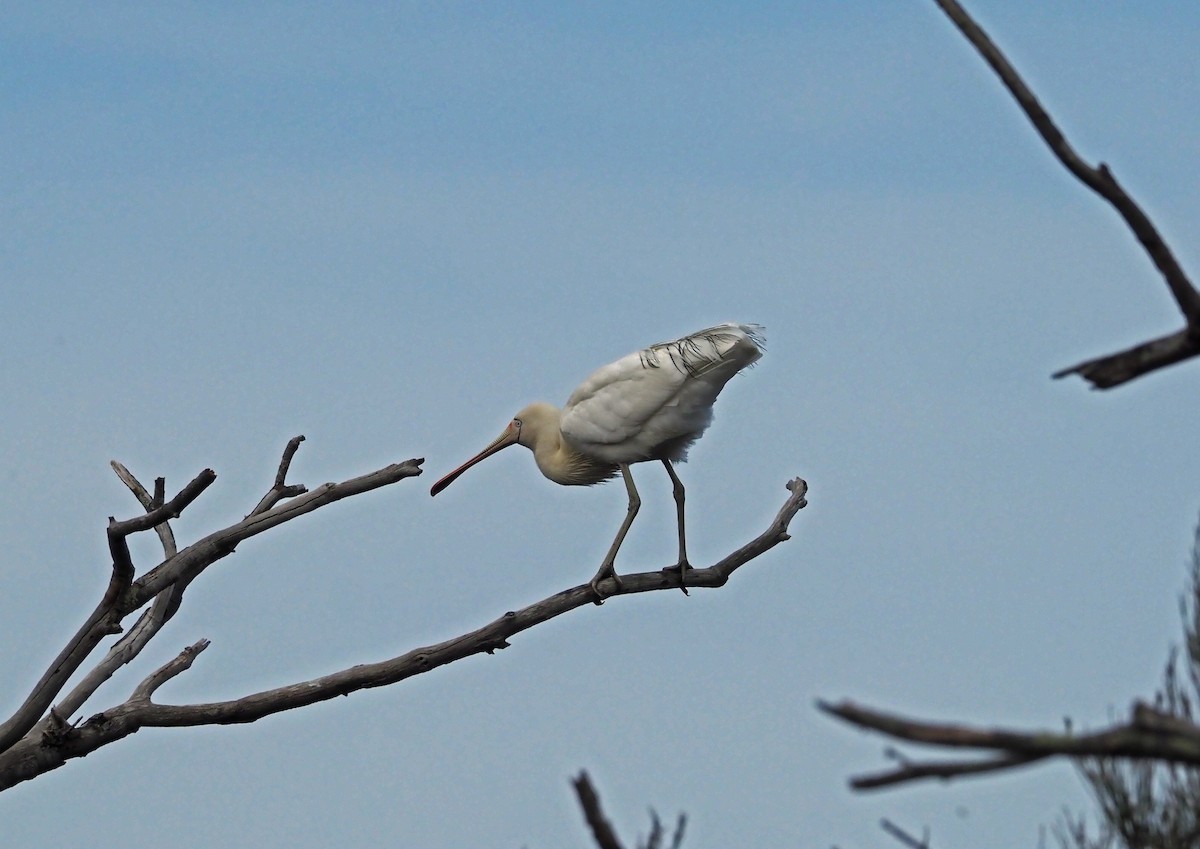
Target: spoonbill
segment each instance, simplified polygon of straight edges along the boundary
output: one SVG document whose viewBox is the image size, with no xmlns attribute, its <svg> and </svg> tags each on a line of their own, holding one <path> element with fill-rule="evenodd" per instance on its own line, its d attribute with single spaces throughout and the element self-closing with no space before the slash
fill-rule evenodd
<svg viewBox="0 0 1200 849">
<path fill-rule="evenodd" d="M 574 392 L 561 410 L 546 402 L 536 402 L 524 407 L 490 445 L 432 485 L 431 496 L 439 493 L 471 467 L 513 443 L 529 448 L 542 475 L 560 485 L 594 485 L 621 474 L 629 497 L 626 517 L 590 585 L 598 604 L 603 597 L 598 584 L 610 576 L 618 588 L 622 585 L 614 567 L 616 555 L 642 503 L 629 470 L 632 463 L 660 460 L 672 482 L 677 517 L 680 587 L 687 593 L 683 575 L 690 567 L 686 553 L 684 511 L 685 489 L 671 464 L 685 460 L 689 446 L 702 435 L 713 419 L 712 406 L 723 387 L 736 374 L 755 363 L 763 354 L 764 331 L 760 325 L 728 323 L 698 331 L 673 341 L 653 344 L 594 371 Z"/>
</svg>

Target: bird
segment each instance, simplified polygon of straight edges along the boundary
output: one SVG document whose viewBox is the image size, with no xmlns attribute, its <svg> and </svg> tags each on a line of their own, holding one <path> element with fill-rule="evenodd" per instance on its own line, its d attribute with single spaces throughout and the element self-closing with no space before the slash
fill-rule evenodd
<svg viewBox="0 0 1200 849">
<path fill-rule="evenodd" d="M 436 496 L 471 467 L 509 446 L 517 443 L 531 450 L 538 468 L 547 479 L 565 486 L 591 486 L 621 475 L 629 497 L 626 515 L 600 567 L 589 584 L 596 603 L 602 603 L 601 582 L 610 577 L 618 590 L 623 587 L 615 569 L 615 557 L 642 503 L 629 468 L 631 464 L 659 460 L 671 479 L 676 508 L 679 558 L 674 570 L 678 569 L 681 589 L 686 593 L 685 573 L 691 567 L 687 559 L 684 512 L 685 489 L 672 464 L 686 460 L 688 449 L 712 423 L 715 398 L 732 377 L 757 362 L 764 352 L 765 328 L 756 324 L 724 323 L 670 341 L 653 344 L 597 369 L 574 391 L 561 409 L 545 402 L 535 402 L 521 409 L 498 437 L 479 453 L 432 484 L 431 496 Z"/>
</svg>

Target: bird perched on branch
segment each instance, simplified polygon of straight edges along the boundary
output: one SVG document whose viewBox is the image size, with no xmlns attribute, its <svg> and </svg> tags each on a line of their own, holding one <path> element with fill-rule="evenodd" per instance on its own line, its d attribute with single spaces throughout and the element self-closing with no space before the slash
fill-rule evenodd
<svg viewBox="0 0 1200 849">
<path fill-rule="evenodd" d="M 672 464 L 685 460 L 689 446 L 702 435 L 713 419 L 712 406 L 721 390 L 734 375 L 755 363 L 763 355 L 763 327 L 729 322 L 640 350 L 598 369 L 578 387 L 561 410 L 546 402 L 535 402 L 521 410 L 492 444 L 435 483 L 430 492 L 434 497 L 470 467 L 510 445 L 520 444 L 530 449 L 542 475 L 561 485 L 592 485 L 621 474 L 629 497 L 626 517 L 590 585 L 598 603 L 604 597 L 599 584 L 610 576 L 618 589 L 622 586 L 614 568 L 616 556 L 641 504 L 629 467 L 632 463 L 659 460 L 672 480 L 678 529 L 680 587 L 686 592 L 687 560 L 684 513 L 685 490 Z"/>
</svg>

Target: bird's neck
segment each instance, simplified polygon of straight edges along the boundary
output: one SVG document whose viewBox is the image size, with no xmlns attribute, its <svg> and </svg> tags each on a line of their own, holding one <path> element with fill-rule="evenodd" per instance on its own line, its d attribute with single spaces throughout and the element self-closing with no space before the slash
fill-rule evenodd
<svg viewBox="0 0 1200 849">
<path fill-rule="evenodd" d="M 578 453 L 565 443 L 557 426 L 550 428 L 545 428 L 532 448 L 536 464 L 545 477 L 559 484 L 569 485 L 570 469 L 572 465 L 572 454 Z"/>
<path fill-rule="evenodd" d="M 516 417 L 523 422 L 519 441 L 533 452 L 537 467 L 545 477 L 561 485 L 589 485 L 611 478 L 617 471 L 617 466 L 589 456 L 583 453 L 563 437 L 560 429 L 561 411 L 552 405 L 544 402 L 535 402 L 522 409 Z"/>
<path fill-rule="evenodd" d="M 617 470 L 616 466 L 590 457 L 580 452 L 562 438 L 556 427 L 553 432 L 540 439 L 533 448 L 534 458 L 539 469 L 545 477 L 561 485 L 591 485 L 612 477 Z"/>
</svg>

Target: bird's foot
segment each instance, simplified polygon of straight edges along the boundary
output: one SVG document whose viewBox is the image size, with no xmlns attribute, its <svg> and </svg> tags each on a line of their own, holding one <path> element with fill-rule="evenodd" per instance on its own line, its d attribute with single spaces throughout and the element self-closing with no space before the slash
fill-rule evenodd
<svg viewBox="0 0 1200 849">
<path fill-rule="evenodd" d="M 674 566 L 666 567 L 662 570 L 665 573 L 678 573 L 679 583 L 679 587 L 685 595 L 689 595 L 685 582 L 685 576 L 687 572 L 693 569 L 685 558 Z"/>
<path fill-rule="evenodd" d="M 616 574 L 613 564 L 608 563 L 601 566 L 597 573 L 590 581 L 590 587 L 594 596 L 593 603 L 597 605 L 602 604 L 606 596 L 600 591 L 599 584 L 605 579 L 611 577 L 619 590 L 623 587 L 620 577 Z"/>
</svg>

